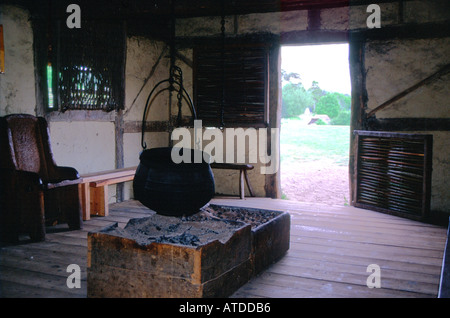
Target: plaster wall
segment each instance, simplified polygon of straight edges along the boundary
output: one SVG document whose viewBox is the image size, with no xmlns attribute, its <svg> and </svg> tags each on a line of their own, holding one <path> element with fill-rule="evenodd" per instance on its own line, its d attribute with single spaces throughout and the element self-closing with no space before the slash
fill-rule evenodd
<svg viewBox="0 0 450 318">
<path fill-rule="evenodd" d="M 382 41 L 376 41 L 368 42 L 365 49 L 366 83 L 368 94 L 367 113 L 375 109 L 375 108 L 393 97 L 437 72 L 445 65 L 450 63 L 450 57 L 448 53 L 450 49 L 450 37 L 435 39 L 417 39 Z M 448 118 L 450 113 L 448 98 L 450 91 L 450 77 L 448 73 L 432 83 L 425 85 L 389 106 L 375 113 L 378 118 L 402 118 L 406 117 L 419 118 Z"/>
<path fill-rule="evenodd" d="M 188 146 L 186 147 L 196 148 L 195 143 L 202 149 L 211 156 L 211 162 L 226 163 L 249 164 L 253 165 L 254 169 L 248 171 L 248 176 L 254 195 L 262 197 L 266 195 L 264 188 L 266 175 L 263 171 L 271 172 L 279 169 L 278 155 L 270 156 L 271 153 L 276 154 L 276 148 L 268 149 L 267 142 L 271 137 L 266 129 L 244 128 L 207 128 L 199 129 L 197 133 L 192 129 L 186 129 L 182 128 L 181 132 L 175 131 L 173 135 L 173 140 L 174 146 L 179 147 Z M 239 196 L 239 171 L 226 169 L 212 169 L 216 183 L 215 188 L 217 194 Z M 245 196 L 251 195 L 246 184 L 245 185 Z M 260 142 L 264 145 L 260 148 Z"/>
<path fill-rule="evenodd" d="M 61 121 L 53 121 L 49 123 L 52 148 L 55 160 L 60 165 L 71 166 L 77 169 L 80 174 L 98 171 L 114 169 L 115 165 L 115 144 L 114 123 L 110 122 L 84 121 L 65 122 Z"/>
<path fill-rule="evenodd" d="M 227 36 L 234 35 L 240 35 L 256 33 L 264 33 L 279 34 L 300 31 L 306 31 L 309 29 L 308 20 L 308 10 L 302 10 L 300 11 L 258 13 L 242 15 L 228 16 L 225 17 L 225 33 Z M 372 12 L 367 12 L 367 5 L 325 9 L 321 9 L 319 13 L 320 25 L 318 30 L 339 31 L 346 31 L 367 28 L 367 19 Z M 176 35 L 182 37 L 190 37 L 217 36 L 221 34 L 221 17 L 203 17 L 199 18 L 192 18 L 178 19 L 176 22 Z M 379 3 L 381 14 L 381 26 L 394 25 L 399 23 L 398 14 L 399 8 L 397 3 Z M 412 19 L 416 9 L 412 7 L 408 7 L 408 18 Z M 430 15 L 427 20 L 432 20 Z"/>
<path fill-rule="evenodd" d="M 368 97 L 367 112 L 374 110 L 383 103 L 438 71 L 444 66 L 450 63 L 450 58 L 448 54 L 450 50 L 450 38 L 441 38 L 437 39 L 409 39 L 385 41 L 374 41 L 366 43 L 365 52 L 366 86 Z M 385 118 L 450 118 L 450 106 L 448 97 L 450 93 L 450 74 L 447 73 L 434 81 L 423 86 L 385 108 L 375 112 L 375 116 L 380 119 Z M 450 197 L 448 193 L 450 164 L 450 133 L 446 131 L 423 131 L 415 133 L 433 134 L 433 163 L 431 211 L 448 211 L 450 204 Z"/>
<path fill-rule="evenodd" d="M 268 167 L 272 161 L 266 164 L 260 160 L 260 150 L 262 155 L 266 149 L 259 150 L 259 137 L 260 129 L 255 129 L 254 134 L 255 138 L 250 139 L 249 137 L 242 139 L 243 134 L 237 134 L 237 138 L 232 141 L 227 137 L 227 132 L 223 132 L 224 137 L 223 144 L 223 150 L 224 154 L 223 158 L 223 162 L 227 162 L 227 142 L 229 145 L 230 149 L 233 149 L 234 158 L 230 163 L 245 163 L 253 165 L 254 169 L 247 171 L 248 177 L 255 196 L 262 197 L 266 196 L 265 185 L 266 175 L 261 172 L 262 167 Z M 238 170 L 217 169 L 213 169 L 214 176 L 216 181 L 216 193 L 227 195 L 239 196 L 239 180 L 240 175 Z M 239 162 L 237 158 L 241 150 L 245 150 L 245 158 L 244 162 Z M 246 184 L 244 183 L 246 197 L 250 195 Z M 270 160 L 278 160 L 278 156 L 276 155 Z M 240 139 L 244 146 L 239 145 Z M 208 143 L 206 143 L 202 146 L 206 147 Z"/>
<path fill-rule="evenodd" d="M 5 73 L 0 74 L 0 116 L 17 113 L 35 114 L 36 103 L 35 94 L 34 60 L 33 49 L 33 35 L 31 23 L 29 21 L 30 16 L 27 11 L 15 6 L 0 4 L 0 22 L 3 26 L 5 55 Z"/>
<path fill-rule="evenodd" d="M 124 120 L 129 121 L 133 120 L 142 121 L 142 116 L 148 95 L 154 86 L 160 81 L 168 77 L 169 60 L 167 58 L 168 52 L 168 46 L 162 42 L 150 40 L 143 37 L 132 37 L 127 39 L 127 50 L 125 88 L 126 86 Z M 147 120 L 156 121 L 163 121 L 168 119 L 168 92 L 166 91 L 157 96 L 151 106 Z"/>
</svg>

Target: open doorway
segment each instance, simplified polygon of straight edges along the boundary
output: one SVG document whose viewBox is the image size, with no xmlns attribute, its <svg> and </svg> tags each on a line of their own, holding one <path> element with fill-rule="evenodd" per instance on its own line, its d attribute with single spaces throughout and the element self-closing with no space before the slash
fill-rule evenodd
<svg viewBox="0 0 450 318">
<path fill-rule="evenodd" d="M 349 69 L 348 50 L 349 44 L 329 44 L 319 45 L 285 46 L 281 47 L 282 91 L 282 112 L 280 142 L 281 166 L 281 190 L 283 199 L 334 205 L 348 205 L 350 200 L 348 172 L 350 132 L 351 86 Z"/>
</svg>

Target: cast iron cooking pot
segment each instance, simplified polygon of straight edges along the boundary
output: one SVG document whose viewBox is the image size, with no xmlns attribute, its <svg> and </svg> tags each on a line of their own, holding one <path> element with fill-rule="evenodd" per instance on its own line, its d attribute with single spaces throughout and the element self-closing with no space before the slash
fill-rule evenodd
<svg viewBox="0 0 450 318">
<path fill-rule="evenodd" d="M 211 200 L 215 192 L 214 177 L 209 162 L 209 156 L 200 150 L 183 148 L 162 147 L 143 150 L 140 156 L 140 162 L 137 168 L 133 182 L 134 194 L 135 199 L 139 200 L 142 204 L 159 214 L 171 216 L 188 216 L 196 213 Z M 172 160 L 171 154 L 173 149 L 181 155 L 187 155 L 185 151 L 190 152 L 191 163 L 184 162 L 176 163 Z M 194 158 L 201 158 L 201 162 L 196 163 Z"/>
</svg>

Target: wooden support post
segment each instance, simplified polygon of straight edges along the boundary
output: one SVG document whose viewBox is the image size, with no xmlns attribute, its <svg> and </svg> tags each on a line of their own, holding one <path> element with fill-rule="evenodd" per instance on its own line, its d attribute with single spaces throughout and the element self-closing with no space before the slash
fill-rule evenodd
<svg viewBox="0 0 450 318">
<path fill-rule="evenodd" d="M 244 173 L 243 169 L 240 169 L 239 183 L 239 187 L 240 199 L 244 199 L 245 194 L 244 191 L 245 191 L 244 184 Z"/>
<path fill-rule="evenodd" d="M 124 146 L 123 141 L 124 129 L 123 110 L 119 110 L 116 115 L 115 122 L 115 137 L 116 145 L 115 149 L 116 149 L 115 155 L 116 159 L 116 169 L 124 169 Z M 123 191 L 124 187 L 122 183 L 118 183 L 116 187 L 116 200 L 121 203 L 124 199 Z"/>
<path fill-rule="evenodd" d="M 131 181 L 134 179 L 134 175 L 137 167 L 130 167 L 128 168 L 117 169 L 87 174 L 81 176 L 81 184 L 79 184 L 79 190 L 82 201 L 83 216 L 83 220 L 89 220 L 91 215 L 107 216 L 109 214 L 108 203 L 108 186 L 112 184 L 120 184 L 124 182 Z"/>
<path fill-rule="evenodd" d="M 351 108 L 350 139 L 349 162 L 349 189 L 352 205 L 354 204 L 356 196 L 355 197 L 356 192 L 355 187 L 356 183 L 354 179 L 356 162 L 355 161 L 355 155 L 357 146 L 356 137 L 353 133 L 354 130 L 362 130 L 366 129 L 366 123 L 367 123 L 365 111 L 367 107 L 367 102 L 368 98 L 365 84 L 366 72 L 364 64 L 365 42 L 354 38 L 350 37 L 349 54 L 350 72 L 351 78 L 352 94 L 351 99 L 352 103 Z"/>
<path fill-rule="evenodd" d="M 87 183 L 82 183 L 78 185 L 81 198 L 81 205 L 83 213 L 82 218 L 83 216 L 83 220 L 90 220 L 90 215 L 91 211 L 90 206 L 90 195 L 89 184 Z"/>
<path fill-rule="evenodd" d="M 105 186 L 95 187 L 90 187 L 90 198 L 91 196 L 90 205 L 90 209 L 92 214 L 100 216 L 108 216 L 109 214 L 108 201 L 108 185 L 103 185 Z"/>
<path fill-rule="evenodd" d="M 244 175 L 246 183 L 248 187 L 249 192 L 252 197 L 254 197 L 254 193 L 251 185 L 249 181 L 247 170 L 244 170 Z"/>
</svg>

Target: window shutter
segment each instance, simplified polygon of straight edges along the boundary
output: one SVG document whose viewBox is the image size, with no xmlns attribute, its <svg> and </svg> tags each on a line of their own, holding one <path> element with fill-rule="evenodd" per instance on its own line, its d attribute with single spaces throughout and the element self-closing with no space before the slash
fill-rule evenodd
<svg viewBox="0 0 450 318">
<path fill-rule="evenodd" d="M 97 20 L 83 21 L 80 29 L 75 28 L 71 29 L 63 26 L 59 28 L 56 52 L 56 62 L 55 77 L 57 81 L 57 102 L 59 110 L 97 110 L 110 111 L 124 108 L 124 89 L 123 85 L 124 77 L 124 71 L 125 37 L 123 24 Z"/>
<path fill-rule="evenodd" d="M 355 206 L 419 220 L 429 217 L 431 190 L 432 153 L 432 135 L 408 134 L 385 132 L 355 131 L 357 146 L 356 161 L 356 199 Z"/>
<path fill-rule="evenodd" d="M 222 127 L 222 87 L 224 94 L 223 121 L 224 127 L 263 127 L 267 124 L 268 64 L 268 47 L 263 45 L 226 45 L 222 54 L 222 45 L 197 47 L 194 51 L 194 101 L 199 119 L 201 119 L 204 126 Z"/>
</svg>

